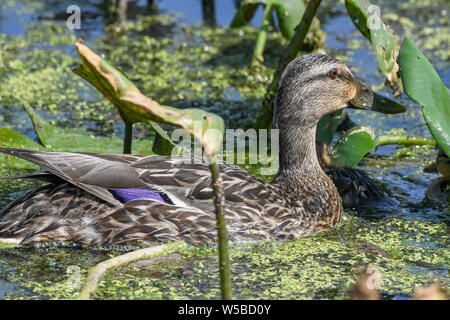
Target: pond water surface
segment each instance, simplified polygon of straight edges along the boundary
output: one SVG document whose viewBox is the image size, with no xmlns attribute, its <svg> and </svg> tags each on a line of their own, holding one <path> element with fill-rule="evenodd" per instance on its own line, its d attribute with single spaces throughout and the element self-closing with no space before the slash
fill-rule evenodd
<svg viewBox="0 0 450 320">
<path fill-rule="evenodd" d="M 274 33 L 269 36 L 264 65 L 258 74 L 251 73 L 248 67 L 262 12 L 258 11 L 251 27 L 240 30 L 227 30 L 235 9 L 234 0 L 216 1 L 218 28 L 202 28 L 200 0 L 158 0 L 159 15 L 145 18 L 145 1 L 131 2 L 129 33 L 106 31 L 101 9 L 87 1 L 77 1 L 85 14 L 82 30 L 73 32 L 64 27 L 65 8 L 73 1 L 0 1 L 0 127 L 10 127 L 36 140 L 36 135 L 26 112 L 10 96 L 17 96 L 28 101 L 44 118 L 61 127 L 80 127 L 95 136 L 121 137 L 124 129 L 116 110 L 90 87 L 72 74 L 69 67 L 78 62 L 73 44 L 80 36 L 93 49 L 104 54 L 107 59 L 124 70 L 143 92 L 155 97 L 162 103 L 179 107 L 200 107 L 220 114 L 231 128 L 250 128 L 286 40 Z M 231 250 L 234 296 L 238 298 L 321 299 L 345 298 L 356 274 L 369 265 L 380 270 L 382 298 L 399 299 L 413 295 L 414 287 L 439 282 L 449 286 L 449 209 L 432 203 L 425 198 L 425 191 L 436 174 L 424 174 L 422 168 L 435 158 L 434 149 L 426 147 L 383 146 L 372 152 L 358 166 L 370 175 L 391 200 L 362 208 L 346 210 L 345 219 L 338 227 L 317 235 L 288 242 L 274 242 L 235 246 Z M 119 254 L 126 249 L 84 248 L 69 245 L 65 248 L 50 246 L 39 248 L 0 248 L 0 299 L 37 298 L 74 298 L 79 287 L 68 285 L 75 266 L 82 279 L 90 267 L 105 259 Z M 110 272 L 102 283 L 97 298 L 111 299 L 118 298 L 170 299 L 179 298 L 219 298 L 217 260 L 213 248 L 188 248 L 174 258 L 160 261 L 143 268 L 126 266 Z M 448 88 L 450 81 L 448 43 L 448 15 L 444 1 L 372 1 L 381 6 L 384 17 L 400 35 L 408 34 L 432 61 Z M 318 14 L 327 39 L 321 49 L 345 61 L 358 76 L 375 86 L 383 82 L 372 49 L 345 14 L 345 6 L 324 0 Z M 353 110 L 348 111 L 353 122 L 371 125 L 377 134 L 385 134 L 393 129 L 401 133 L 431 138 L 418 106 L 403 94 L 400 101 L 409 107 L 405 114 L 390 116 Z M 1 181 L 0 186 L 0 207 L 37 186 L 35 182 Z M 134 134 L 141 138 L 150 138 L 146 126 L 138 126 Z M 18 174 L 21 170 L 2 166 L 1 175 Z M 257 175 L 258 166 L 244 165 L 246 169 Z M 381 93 L 390 95 L 388 88 Z"/>
</svg>

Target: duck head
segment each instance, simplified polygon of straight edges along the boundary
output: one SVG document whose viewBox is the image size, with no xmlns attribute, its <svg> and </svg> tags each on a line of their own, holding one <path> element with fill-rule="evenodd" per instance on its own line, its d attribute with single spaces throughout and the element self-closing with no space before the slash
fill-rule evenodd
<svg viewBox="0 0 450 320">
<path fill-rule="evenodd" d="M 275 101 L 274 116 L 274 127 L 278 127 L 295 125 L 306 128 L 315 127 L 320 119 L 325 115 L 347 107 L 363 109 L 371 109 L 373 102 L 373 94 L 370 89 L 355 78 L 347 66 L 338 60 L 329 56 L 321 54 L 311 54 L 301 56 L 293 60 L 286 68 L 281 77 Z"/>
<path fill-rule="evenodd" d="M 372 109 L 373 95 L 371 90 L 356 79 L 345 64 L 329 56 L 320 54 L 302 55 L 294 60 L 286 67 L 281 77 L 274 105 L 273 128 L 279 128 L 279 160 L 280 168 L 275 181 L 281 181 L 286 178 L 295 179 L 311 172 L 321 175 L 325 175 L 319 164 L 316 153 L 315 142 L 317 122 L 325 115 L 347 107 L 366 109 Z"/>
</svg>

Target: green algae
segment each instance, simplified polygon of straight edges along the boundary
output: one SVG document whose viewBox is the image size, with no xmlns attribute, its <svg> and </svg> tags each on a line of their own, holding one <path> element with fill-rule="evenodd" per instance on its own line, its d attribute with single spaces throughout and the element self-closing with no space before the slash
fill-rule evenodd
<svg viewBox="0 0 450 320">
<path fill-rule="evenodd" d="M 139 30 L 153 30 L 156 23 L 168 28 L 172 23 L 164 17 L 160 19 L 142 19 L 130 24 L 126 34 L 99 38 L 93 47 L 97 51 L 103 53 L 113 65 L 116 65 L 129 74 L 143 93 L 156 99 L 163 104 L 185 107 L 202 107 L 223 116 L 231 127 L 248 127 L 252 125 L 250 114 L 254 113 L 259 107 L 258 99 L 262 98 L 265 92 L 265 86 L 269 81 L 279 55 L 286 40 L 276 33 L 268 38 L 266 64 L 257 70 L 250 69 L 245 59 L 251 54 L 253 47 L 249 44 L 257 35 L 257 29 L 249 27 L 240 30 L 191 27 L 183 27 L 170 37 L 159 39 L 146 35 L 140 36 Z M 32 26 L 25 38 L 0 35 L 0 47 L 7 48 L 0 54 L 0 65 L 5 67 L 2 71 L 4 77 L 0 85 L 0 104 L 5 105 L 17 105 L 16 97 L 22 99 L 39 109 L 50 115 L 57 115 L 64 111 L 65 117 L 58 119 L 58 124 L 62 126 L 72 126 L 75 122 L 82 125 L 88 125 L 93 122 L 107 133 L 112 133 L 114 129 L 114 120 L 117 116 L 113 107 L 70 71 L 70 67 L 76 63 L 71 45 L 75 39 L 73 35 L 64 30 L 63 23 L 46 21 L 46 23 Z M 38 45 L 44 41 L 48 45 L 57 46 L 54 50 L 43 49 Z"/>
<path fill-rule="evenodd" d="M 316 235 L 287 242 L 265 242 L 232 246 L 230 252 L 231 256 L 233 291 L 235 298 L 250 299 L 348 299 L 347 291 L 355 281 L 355 275 L 366 266 L 377 267 L 381 275 L 380 290 L 385 297 L 412 296 L 415 286 L 425 286 L 436 281 L 450 286 L 448 271 L 450 262 L 448 228 L 445 224 L 394 219 L 388 221 L 368 222 L 350 213 L 338 227 Z M 141 268 L 129 265 L 111 270 L 101 282 L 95 299 L 179 299 L 220 298 L 216 249 L 211 247 L 181 248 L 178 259 L 163 259 Z M 101 260 L 117 255 L 119 251 L 95 251 L 78 248 L 50 248 L 43 249 L 26 249 L 30 257 L 20 268 L 4 272 L 4 280 L 17 282 L 20 287 L 30 290 L 29 295 L 11 294 L 9 298 L 31 298 L 70 299 L 76 297 L 80 290 L 68 287 L 68 275 L 65 271 L 70 264 L 79 265 L 82 282 L 90 267 Z M 16 253 L 18 249 L 1 249 L 2 255 Z M 2 262 L 0 268 L 5 269 L 8 263 Z M 14 278 L 19 273 L 20 277 Z"/>
</svg>

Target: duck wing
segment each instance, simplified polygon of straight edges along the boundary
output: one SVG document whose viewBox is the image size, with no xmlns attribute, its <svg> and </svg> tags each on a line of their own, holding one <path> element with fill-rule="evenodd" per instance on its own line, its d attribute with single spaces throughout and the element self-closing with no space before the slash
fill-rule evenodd
<svg viewBox="0 0 450 320">
<path fill-rule="evenodd" d="M 125 163 L 104 159 L 89 154 L 58 152 L 46 152 L 7 148 L 0 148 L 0 152 L 15 156 L 36 164 L 55 176 L 76 186 L 114 205 L 122 205 L 108 189 L 121 188 L 142 188 L 147 186 L 139 179 L 138 172 Z M 42 178 L 46 175 L 33 174 L 28 176 L 19 176 L 16 178 Z"/>
<path fill-rule="evenodd" d="M 29 175 L 24 175 L 12 178 L 28 178 L 44 180 L 50 180 L 52 175 L 70 183 L 116 206 L 123 204 L 109 191 L 113 189 L 135 189 L 139 188 L 150 189 L 165 195 L 170 203 L 182 207 L 194 207 L 208 211 L 213 211 L 211 179 L 208 165 L 195 158 L 172 157 L 149 155 L 129 155 L 82 153 L 50 152 L 35 151 L 7 148 L 0 148 L 1 152 L 21 158 L 36 164 L 45 169 L 49 173 L 36 173 Z M 244 205 L 249 206 L 256 211 L 260 211 L 263 205 L 260 200 L 265 199 L 264 193 L 271 193 L 264 182 L 254 177 L 238 166 L 226 163 L 221 163 L 220 168 L 223 180 L 225 197 L 228 206 L 238 208 Z"/>
<path fill-rule="evenodd" d="M 42 197 L 50 200 L 39 203 L 46 208 L 53 206 L 58 222 L 44 230 L 35 227 L 29 233 L 26 228 L 19 229 L 28 232 L 20 237 L 25 242 L 38 242 L 45 239 L 47 232 L 54 239 L 92 244 L 125 244 L 144 239 L 144 242 L 177 240 L 182 240 L 193 243 L 211 242 L 215 239 L 216 231 L 213 197 L 209 167 L 199 159 L 189 159 L 178 157 L 52 152 L 31 151 L 18 149 L 0 149 L 0 151 L 27 160 L 40 166 L 48 172 L 19 176 L 19 178 L 37 178 L 43 180 L 58 178 L 70 184 L 60 183 L 61 192 L 67 189 L 67 194 L 79 194 L 66 185 L 76 186 L 75 190 L 84 191 L 90 194 L 85 197 L 80 194 L 79 198 L 89 198 L 89 201 L 71 201 L 74 205 L 69 208 L 55 204 L 52 197 L 57 196 L 53 191 L 43 192 Z M 224 210 L 230 237 L 233 241 L 264 239 L 276 237 L 294 237 L 306 232 L 296 210 L 290 210 L 294 206 L 275 187 L 258 179 L 236 165 L 225 163 L 219 165 L 223 182 L 223 191 L 226 203 Z M 142 188 L 157 191 L 171 201 L 162 202 L 151 198 L 136 198 L 122 203 L 112 194 L 111 189 L 128 189 Z M 5 213 L 14 218 L 8 219 L 5 214 L 4 221 L 16 221 L 15 216 L 24 216 L 22 206 L 9 206 Z M 84 209 L 83 204 L 90 206 L 96 198 L 99 202 L 94 207 L 103 208 L 104 214 L 92 213 Z M 87 226 L 81 222 L 87 219 L 73 219 L 77 217 L 90 216 L 96 223 Z M 62 223 L 61 217 L 67 217 L 67 222 Z M 95 233 L 91 229 L 91 225 L 95 225 Z M 100 199 L 108 202 L 102 204 Z"/>
</svg>

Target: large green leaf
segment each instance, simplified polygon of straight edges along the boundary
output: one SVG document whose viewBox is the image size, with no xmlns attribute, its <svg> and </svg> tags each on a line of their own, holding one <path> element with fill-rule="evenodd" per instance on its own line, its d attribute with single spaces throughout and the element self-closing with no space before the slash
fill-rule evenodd
<svg viewBox="0 0 450 320">
<path fill-rule="evenodd" d="M 270 6 L 275 10 L 281 33 L 285 38 L 289 39 L 295 34 L 295 28 L 300 21 L 305 9 L 305 5 L 303 0 L 243 0 L 239 9 L 231 22 L 230 27 L 235 28 L 248 24 L 253 17 L 257 8 L 259 5 Z"/>
<path fill-rule="evenodd" d="M 409 38 L 405 37 L 399 54 L 400 73 L 407 95 L 422 106 L 422 112 L 428 127 L 433 136 L 447 155 L 450 156 L 450 103 L 449 90 L 445 87 L 439 75 L 427 58 L 422 53 Z"/>
<path fill-rule="evenodd" d="M 72 70 L 89 82 L 107 98 L 117 106 L 122 117 L 126 123 L 144 122 L 151 121 L 170 124 L 178 126 L 186 130 L 199 140 L 204 148 L 206 154 L 212 156 L 217 151 L 221 149 L 224 127 L 224 122 L 222 118 L 214 114 L 206 112 L 200 109 L 179 109 L 162 105 L 142 94 L 136 86 L 128 79 L 124 73 L 117 69 L 92 51 L 79 40 L 76 44 L 78 53 L 82 62 L 82 65 Z"/>
<path fill-rule="evenodd" d="M 333 148 L 331 154 L 331 158 L 333 166 L 340 167 L 353 167 L 357 165 L 363 157 L 375 147 L 377 146 L 377 140 L 374 132 L 372 128 L 365 126 L 359 126 L 348 130 L 345 134 L 336 144 Z"/>
<path fill-rule="evenodd" d="M 382 21 L 380 15 L 380 7 L 371 5 L 371 3 L 367 0 L 346 0 L 345 3 L 348 13 L 355 25 L 366 38 L 370 41 L 375 51 L 379 68 L 384 74 L 394 90 L 394 96 L 397 97 L 402 93 L 402 89 L 400 81 L 397 75 L 398 68 L 397 58 L 399 51 L 399 44 L 396 36 L 393 30 Z"/>
</svg>

